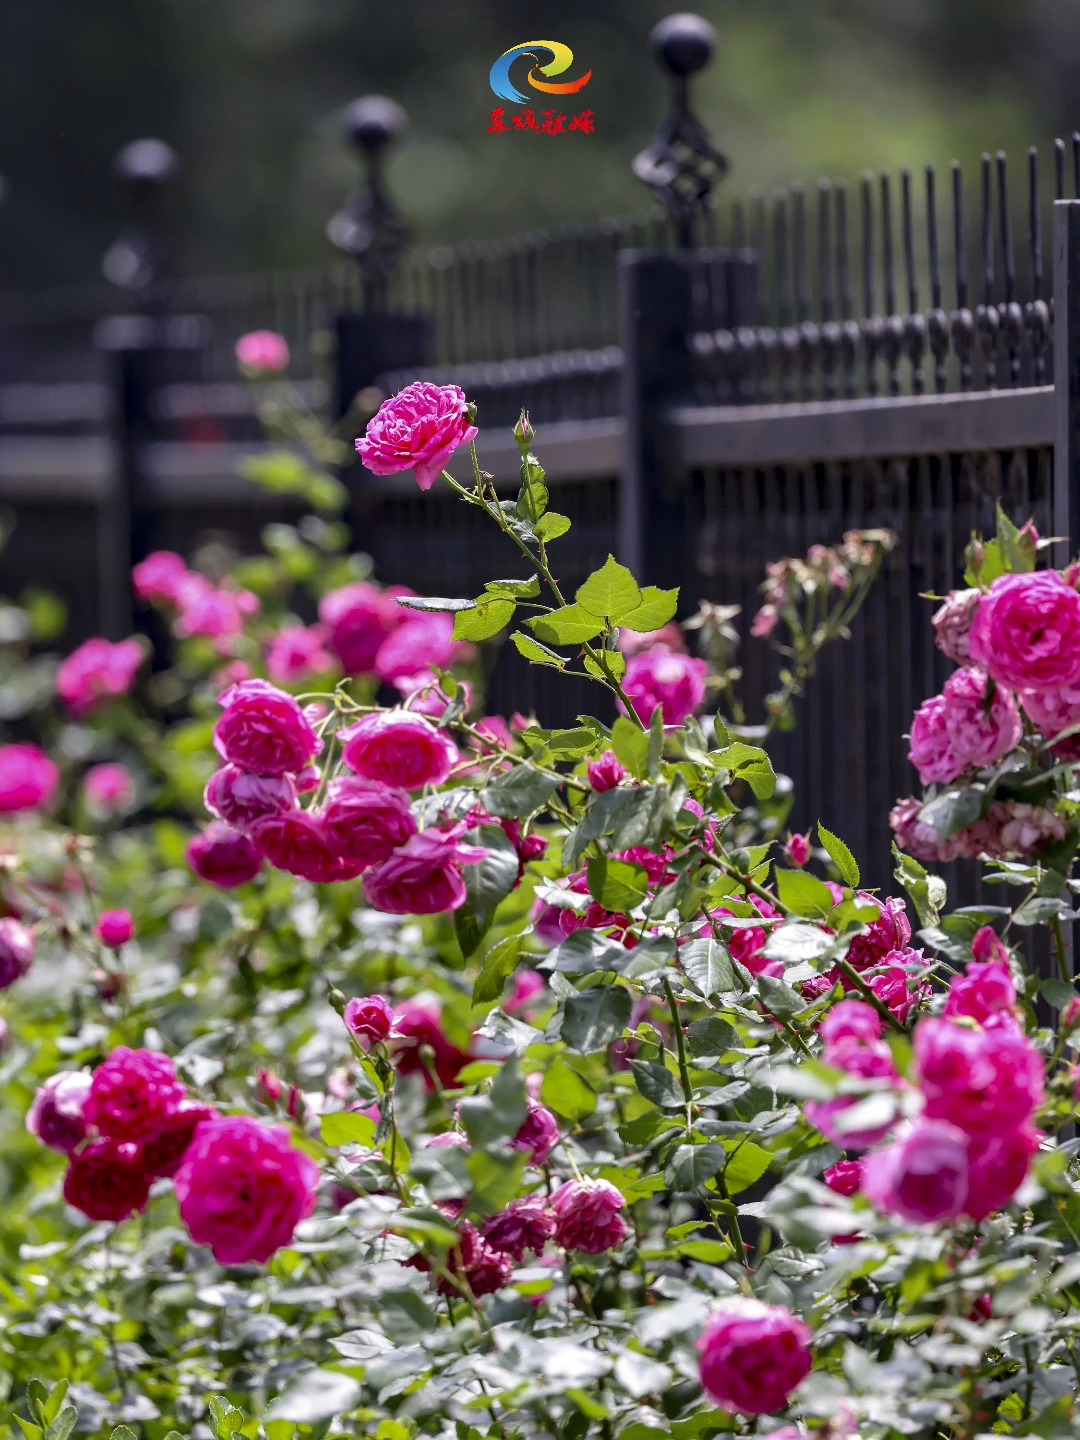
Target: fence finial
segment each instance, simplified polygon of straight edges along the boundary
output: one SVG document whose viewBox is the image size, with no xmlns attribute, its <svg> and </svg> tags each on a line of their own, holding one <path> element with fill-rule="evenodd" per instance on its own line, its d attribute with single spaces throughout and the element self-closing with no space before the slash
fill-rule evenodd
<svg viewBox="0 0 1080 1440">
<path fill-rule="evenodd" d="M 357 99 L 348 106 L 343 115 L 343 127 L 346 138 L 361 153 L 366 169 L 366 183 L 330 221 L 327 227 L 327 237 L 337 249 L 358 263 L 369 295 L 377 297 L 399 263 L 408 243 L 409 233 L 386 191 L 383 165 L 385 151 L 405 134 L 408 122 L 405 110 L 389 97 L 372 95 Z"/>
<path fill-rule="evenodd" d="M 695 14 L 681 13 L 666 17 L 655 26 L 649 38 L 653 53 L 672 79 L 672 96 L 670 112 L 658 128 L 650 146 L 633 160 L 633 174 L 652 188 L 673 219 L 680 248 L 688 249 L 693 247 L 695 221 L 711 211 L 711 189 L 729 168 L 725 156 L 714 146 L 689 106 L 689 79 L 709 65 L 715 49 L 716 33 L 710 22 Z"/>
<path fill-rule="evenodd" d="M 113 162 L 113 173 L 127 197 L 132 216 L 131 221 L 120 233 L 103 258 L 103 273 L 111 283 L 132 296 L 141 294 L 169 276 L 170 255 L 163 224 L 163 203 L 166 190 L 179 168 L 178 156 L 170 146 L 158 139 L 142 139 L 129 144 L 119 151 Z"/>
</svg>

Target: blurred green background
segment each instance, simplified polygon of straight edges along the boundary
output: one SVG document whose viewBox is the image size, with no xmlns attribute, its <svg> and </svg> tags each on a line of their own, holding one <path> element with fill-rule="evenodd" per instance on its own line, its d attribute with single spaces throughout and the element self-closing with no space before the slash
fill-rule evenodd
<svg viewBox="0 0 1080 1440">
<path fill-rule="evenodd" d="M 0 286 L 33 286 L 94 280 L 123 213 L 108 171 L 114 151 L 134 137 L 157 134 L 179 150 L 184 167 L 171 210 L 188 272 L 214 273 L 318 263 L 329 255 L 324 223 L 357 181 L 358 164 L 339 139 L 340 108 L 357 95 L 380 90 L 402 102 L 412 118 L 410 136 L 391 161 L 392 186 L 420 242 L 498 235 L 569 219 L 646 209 L 648 201 L 628 169 L 665 107 L 665 87 L 647 48 L 648 31 L 672 7 L 657 0 L 553 0 L 531 5 L 484 0 L 27 0 L 4 0 L 0 10 L 0 171 L 10 187 L 0 214 Z M 720 39 L 714 65 L 694 86 L 699 113 L 732 162 L 728 196 L 797 179 L 976 157 L 982 149 L 1009 149 L 1018 175 L 1022 148 L 1080 125 L 1080 0 L 706 0 L 697 9 L 715 24 Z M 549 37 L 568 43 L 594 80 L 566 107 L 595 109 L 595 136 L 489 135 L 488 67 L 502 51 L 523 40 Z"/>
</svg>

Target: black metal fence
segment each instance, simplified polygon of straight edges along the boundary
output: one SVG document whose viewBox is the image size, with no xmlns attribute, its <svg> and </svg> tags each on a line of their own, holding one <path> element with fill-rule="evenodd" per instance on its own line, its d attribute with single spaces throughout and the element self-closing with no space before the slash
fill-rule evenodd
<svg viewBox="0 0 1080 1440">
<path fill-rule="evenodd" d="M 236 477 L 236 460 L 259 436 L 249 392 L 235 376 L 233 342 L 248 329 L 275 328 L 291 343 L 297 384 L 308 402 L 340 413 L 364 387 L 388 393 L 419 376 L 456 381 L 479 403 L 483 464 L 512 484 L 517 453 L 506 432 L 524 404 L 539 428 L 539 453 L 574 528 L 554 553 L 570 589 L 612 549 L 651 582 L 681 585 L 687 613 L 703 598 L 741 606 L 748 624 L 767 560 L 837 540 L 847 528 L 889 526 L 901 539 L 850 641 L 828 653 L 793 734 L 778 737 L 779 761 L 795 780 L 798 825 L 820 818 L 847 837 L 870 875 L 889 874 L 887 809 L 913 785 L 902 735 L 917 704 L 941 685 L 948 667 L 932 645 L 927 596 L 953 587 L 971 530 L 992 528 L 994 505 L 1076 543 L 1076 467 L 1080 320 L 1066 323 L 1080 284 L 1080 205 L 1057 203 L 1054 264 L 1048 260 L 1052 205 L 1080 192 L 1080 135 L 1054 144 L 1048 163 L 1030 150 L 1018 188 L 1002 155 L 984 155 L 971 172 L 902 171 L 714 203 L 713 187 L 727 165 L 691 113 L 688 81 L 711 55 L 710 27 L 683 16 L 659 26 L 653 43 L 672 82 L 672 109 L 634 169 L 663 202 L 661 215 L 412 253 L 381 179 L 380 157 L 401 126 L 400 112 L 381 99 L 352 108 L 347 128 L 369 164 L 369 182 L 329 227 L 345 258 L 319 272 L 206 280 L 169 277 L 150 211 L 137 212 L 113 270 L 138 277 L 125 324 L 105 323 L 116 301 L 101 293 L 0 300 L 0 498 L 18 522 L 4 559 L 3 591 L 48 583 L 72 603 L 72 638 L 131 624 L 126 562 L 150 547 L 189 549 L 210 530 L 253 545 L 263 524 L 292 512 Z M 445 594 L 472 594 L 499 564 L 474 514 L 437 491 L 421 496 L 408 476 L 381 481 L 351 470 L 353 532 L 383 579 Z M 529 667 L 507 646 L 494 672 L 492 705 L 566 719 L 598 703 L 593 691 Z M 767 648 L 749 641 L 741 658 L 751 716 L 777 680 Z M 148 176 L 144 152 L 132 189 L 136 200 L 165 178 L 167 163 Z"/>
</svg>

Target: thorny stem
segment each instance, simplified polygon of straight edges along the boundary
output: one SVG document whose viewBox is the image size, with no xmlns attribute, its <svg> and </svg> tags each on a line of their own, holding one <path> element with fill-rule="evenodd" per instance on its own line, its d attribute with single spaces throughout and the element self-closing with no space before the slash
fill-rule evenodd
<svg viewBox="0 0 1080 1440">
<path fill-rule="evenodd" d="M 676 1041 L 680 1077 L 686 1110 L 686 1129 L 688 1136 L 693 1133 L 693 1089 L 690 1079 L 687 1058 L 684 1032 L 675 995 L 669 977 L 665 975 L 662 982 L 672 1020 Z"/>
<path fill-rule="evenodd" d="M 1068 949 L 1061 919 L 1059 914 L 1055 914 L 1051 921 L 1051 929 L 1053 937 L 1053 946 L 1061 978 L 1068 984 L 1072 983 L 1069 964 Z"/>
<path fill-rule="evenodd" d="M 838 959 L 837 968 L 849 979 L 865 1001 L 875 1009 L 888 1026 L 902 1034 L 906 1033 L 903 1027 L 887 1006 L 846 959 Z"/>
</svg>

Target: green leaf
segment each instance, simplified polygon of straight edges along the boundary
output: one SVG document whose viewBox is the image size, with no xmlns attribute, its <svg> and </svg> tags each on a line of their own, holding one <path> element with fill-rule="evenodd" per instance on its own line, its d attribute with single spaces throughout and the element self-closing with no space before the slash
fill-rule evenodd
<svg viewBox="0 0 1080 1440">
<path fill-rule="evenodd" d="M 595 750 L 600 743 L 593 730 L 583 727 L 573 729 L 559 730 L 549 735 L 543 747 L 547 756 L 557 761 L 576 760 Z"/>
<path fill-rule="evenodd" d="M 779 960 L 787 966 L 819 959 L 828 951 L 835 938 L 820 927 L 798 920 L 784 922 L 770 931 L 763 952 L 767 958 Z"/>
<path fill-rule="evenodd" d="M 471 599 L 457 598 L 407 596 L 397 598 L 397 604 L 408 609 L 426 612 L 447 613 L 466 611 L 475 608 L 477 602 Z"/>
<path fill-rule="evenodd" d="M 138 1440 L 134 1433 L 127 1425 L 122 1424 L 115 1427 L 111 1432 L 110 1440 Z"/>
<path fill-rule="evenodd" d="M 620 617 L 618 622 L 620 626 L 639 633 L 646 633 L 660 629 L 674 617 L 678 606 L 679 588 L 665 590 L 654 586 L 646 586 L 641 589 L 641 604 L 633 611 Z"/>
<path fill-rule="evenodd" d="M 547 615 L 534 618 L 526 622 L 539 638 L 548 644 L 561 645 L 579 645 L 595 638 L 606 630 L 605 622 L 576 604 L 570 604 L 552 611 Z"/>
<path fill-rule="evenodd" d="M 474 1006 L 499 1000 L 506 981 L 517 965 L 523 946 L 524 936 L 515 933 L 498 942 L 485 957 L 482 968 L 475 982 L 472 997 Z"/>
<path fill-rule="evenodd" d="M 717 1016 L 710 1016 L 704 1019 L 696 1021 L 689 1026 L 686 1033 L 689 1051 L 695 1058 L 719 1056 L 730 1050 L 742 1048 L 742 1042 L 738 1032 L 731 1024 Z"/>
<path fill-rule="evenodd" d="M 700 995 L 707 999 L 718 994 L 730 993 L 740 988 L 729 952 L 716 938 L 703 938 L 692 941 L 681 948 L 679 960 L 688 979 Z"/>
<path fill-rule="evenodd" d="M 932 827 L 942 839 L 946 839 L 980 819 L 986 794 L 979 786 L 948 789 L 923 806 L 919 815 L 920 821 Z"/>
<path fill-rule="evenodd" d="M 545 473 L 535 456 L 530 451 L 522 456 L 520 471 L 521 485 L 517 499 L 516 512 L 519 518 L 531 526 L 535 526 L 547 510 L 549 497 Z"/>
<path fill-rule="evenodd" d="M 500 598 L 486 599 L 480 598 L 472 608 L 460 610 L 455 617 L 453 640 L 480 642 L 489 639 L 505 628 L 513 618 L 516 608 L 514 601 Z"/>
<path fill-rule="evenodd" d="M 74 1406 L 68 1405 L 62 1408 L 50 1424 L 45 1434 L 45 1440 L 68 1440 L 76 1424 L 78 1417 L 78 1411 Z"/>
<path fill-rule="evenodd" d="M 752 1141 L 745 1141 L 740 1143 L 731 1155 L 724 1171 L 724 1186 L 729 1194 L 734 1195 L 748 1188 L 765 1174 L 771 1162 L 770 1154 Z"/>
<path fill-rule="evenodd" d="M 541 1099 L 555 1114 L 572 1124 L 577 1124 L 595 1112 L 598 1102 L 596 1092 L 567 1062 L 563 1056 L 557 1056 L 545 1075 L 541 1090 Z"/>
<path fill-rule="evenodd" d="M 605 650 L 600 651 L 598 658 L 594 659 L 591 655 L 585 657 L 584 666 L 586 671 L 602 681 L 620 683 L 625 676 L 627 665 L 625 657 L 620 652 Z"/>
<path fill-rule="evenodd" d="M 359 1402 L 364 1391 L 359 1381 L 342 1373 L 319 1368 L 313 1368 L 292 1377 L 285 1392 L 270 1406 L 269 1417 L 274 1420 L 286 1420 L 306 1426 L 317 1426 L 331 1420 L 335 1415 L 349 1413 Z"/>
<path fill-rule="evenodd" d="M 555 968 L 560 974 L 579 975 L 596 975 L 605 971 L 617 973 L 621 971 L 629 953 L 621 942 L 594 929 L 584 927 L 576 931 L 560 944 L 554 952 Z"/>
<path fill-rule="evenodd" d="M 353 1111 L 329 1113 L 322 1116 L 320 1126 L 322 1137 L 326 1144 L 336 1148 L 352 1145 L 370 1146 L 374 1140 L 376 1132 L 376 1122 L 367 1116 Z"/>
<path fill-rule="evenodd" d="M 501 775 L 480 793 L 480 802 L 490 814 L 502 818 L 524 819 L 539 810 L 559 787 L 560 781 L 556 778 L 542 773 L 526 763 L 515 767 Z"/>
<path fill-rule="evenodd" d="M 859 886 L 861 877 L 859 867 L 851 851 L 844 842 L 830 831 L 819 820 L 817 830 L 820 841 L 833 862 L 843 883 L 854 890 Z"/>
<path fill-rule="evenodd" d="M 625 716 L 620 716 L 615 719 L 612 732 L 612 748 L 618 759 L 635 778 L 640 780 L 646 777 L 648 768 L 650 745 L 650 734 Z"/>
<path fill-rule="evenodd" d="M 378 1297 L 378 1315 L 388 1337 L 397 1344 L 402 1346 L 416 1343 L 426 1334 L 437 1328 L 438 1318 L 430 1302 L 413 1289 L 385 1290 Z"/>
<path fill-rule="evenodd" d="M 633 863 L 614 860 L 602 856 L 589 858 L 587 862 L 588 887 L 592 897 L 606 909 L 614 913 L 629 912 L 639 905 L 648 893 L 649 877 L 643 866 Z"/>
<path fill-rule="evenodd" d="M 778 978 L 762 974 L 757 977 L 757 987 L 763 1003 L 770 1012 L 779 1019 L 787 1020 L 802 1013 L 807 1008 L 807 1003 L 795 989 Z"/>
<path fill-rule="evenodd" d="M 496 594 L 504 598 L 514 598 L 531 599 L 539 596 L 541 587 L 538 575 L 534 574 L 526 580 L 514 579 L 503 579 L 487 582 L 484 589 L 491 594 Z"/>
<path fill-rule="evenodd" d="M 715 764 L 728 771 L 733 777 L 747 781 L 757 799 L 768 799 L 774 794 L 776 787 L 776 776 L 767 753 L 759 747 L 751 746 L 739 741 L 734 741 L 724 749 L 713 753 Z"/>
<path fill-rule="evenodd" d="M 629 1063 L 639 1091 L 647 1100 L 661 1108 L 682 1108 L 686 1103 L 678 1078 L 663 1065 L 658 1063 L 631 1059 Z"/>
<path fill-rule="evenodd" d="M 570 518 L 557 512 L 548 510 L 534 526 L 534 531 L 538 539 L 546 543 L 563 535 L 572 527 Z"/>
<path fill-rule="evenodd" d="M 947 900 L 947 889 L 941 877 L 933 876 L 916 860 L 902 851 L 894 844 L 892 848 L 896 866 L 894 876 L 910 895 L 921 923 L 925 926 L 936 925 Z"/>
<path fill-rule="evenodd" d="M 511 642 L 523 657 L 533 663 L 547 666 L 562 670 L 567 663 L 566 658 L 559 655 L 519 630 L 510 635 Z"/>
<path fill-rule="evenodd" d="M 487 853 L 483 860 L 463 867 L 469 906 L 477 916 L 489 915 L 517 884 L 520 862 L 517 850 L 499 826 L 483 825 L 478 831 L 477 842 Z"/>
<path fill-rule="evenodd" d="M 728 1161 L 728 1155 L 722 1144 L 708 1143 L 701 1145 L 680 1145 L 669 1158 L 664 1174 L 665 1181 L 673 1190 L 684 1193 L 690 1193 L 699 1189 L 725 1169 Z"/>
<path fill-rule="evenodd" d="M 476 1150 L 468 1156 L 468 1171 L 472 1182 L 471 1211 L 487 1217 L 503 1210 L 519 1192 L 528 1157 L 522 1152 L 497 1153 L 483 1150 Z"/>
<path fill-rule="evenodd" d="M 512 1056 L 498 1071 L 490 1089 L 484 1093 L 466 1097 L 459 1102 L 458 1116 L 473 1147 L 489 1146 L 496 1141 L 514 1137 L 526 1119 L 527 1109 L 525 1086 L 515 1060 Z"/>
<path fill-rule="evenodd" d="M 658 705 L 652 713 L 648 727 L 649 741 L 648 767 L 650 775 L 655 776 L 663 757 L 665 732 L 662 706 Z"/>
<path fill-rule="evenodd" d="M 567 997 L 562 1018 L 561 1037 L 570 1048 L 582 1054 L 592 1054 L 604 1049 L 624 1032 L 629 1021 L 632 1007 L 631 992 L 621 986 L 598 986 Z"/>
<path fill-rule="evenodd" d="M 777 893 L 782 903 L 795 914 L 825 918 L 830 914 L 834 905 L 832 894 L 821 880 L 805 871 L 784 869 L 777 866 L 775 873 Z"/>
<path fill-rule="evenodd" d="M 622 616 L 630 614 L 642 605 L 642 593 L 630 570 L 618 563 L 610 553 L 603 566 L 592 573 L 576 591 L 576 600 L 581 607 L 595 616 L 602 617 L 614 623 L 620 623 Z"/>
<path fill-rule="evenodd" d="M 210 1428 L 216 1440 L 224 1440 L 242 1428 L 245 1422 L 243 1412 L 219 1396 L 211 1396 L 208 1405 L 208 1419 Z"/>
</svg>

